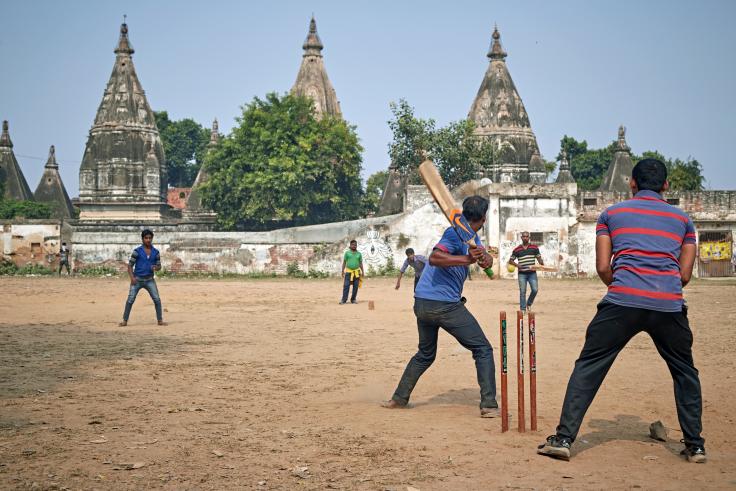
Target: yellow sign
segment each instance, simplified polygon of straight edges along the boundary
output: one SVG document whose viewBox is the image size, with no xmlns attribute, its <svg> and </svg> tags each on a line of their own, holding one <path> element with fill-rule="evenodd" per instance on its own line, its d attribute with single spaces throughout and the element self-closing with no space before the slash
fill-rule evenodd
<svg viewBox="0 0 736 491">
<path fill-rule="evenodd" d="M 715 261 L 724 260 L 731 260 L 731 242 L 700 242 L 700 256 L 701 260 L 711 260 Z"/>
</svg>

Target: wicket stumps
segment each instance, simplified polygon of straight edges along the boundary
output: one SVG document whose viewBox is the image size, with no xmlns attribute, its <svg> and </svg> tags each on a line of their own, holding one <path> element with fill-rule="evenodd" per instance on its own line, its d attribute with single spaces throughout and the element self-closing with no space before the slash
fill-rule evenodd
<svg viewBox="0 0 736 491">
<path fill-rule="evenodd" d="M 500 313 L 500 324 L 501 354 L 502 359 L 501 364 L 501 416 L 502 432 L 506 432 L 509 428 L 509 424 L 507 384 L 508 361 L 507 358 L 507 328 L 506 313 L 502 310 Z"/>
<path fill-rule="evenodd" d="M 516 336 L 517 340 L 517 382 L 518 422 L 518 432 L 524 433 L 526 429 L 524 374 L 524 313 L 517 310 Z M 501 367 L 501 418 L 502 432 L 508 431 L 509 427 L 508 398 L 508 385 L 507 381 L 508 367 L 508 342 L 506 312 L 501 310 L 500 315 Z M 529 384 L 530 398 L 530 427 L 532 431 L 537 431 L 536 382 L 536 325 L 534 313 L 528 313 L 529 343 L 529 368 L 530 380 Z"/>
</svg>

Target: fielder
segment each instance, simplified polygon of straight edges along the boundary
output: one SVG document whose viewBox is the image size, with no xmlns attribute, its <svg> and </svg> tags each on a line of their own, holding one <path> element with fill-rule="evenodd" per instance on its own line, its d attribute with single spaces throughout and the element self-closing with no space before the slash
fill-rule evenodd
<svg viewBox="0 0 736 491">
<path fill-rule="evenodd" d="M 481 398 L 480 411 L 482 417 L 494 417 L 499 414 L 496 398 L 495 371 L 492 348 L 477 321 L 464 305 L 465 299 L 461 296 L 469 265 L 477 262 L 483 268 L 492 267 L 493 260 L 482 245 L 471 249 L 466 243 L 462 242 L 453 228 L 449 226 L 433 250 L 416 288 L 414 310 L 417 320 L 419 340 L 418 351 L 410 360 L 391 399 L 381 405 L 390 409 L 406 407 L 412 391 L 421 376 L 431 365 L 436 357 L 438 333 L 440 327 L 456 338 L 459 343 L 472 352 L 475 362 Z M 463 202 L 463 214 L 473 230 L 477 232 L 484 225 L 489 201 L 479 196 L 471 196 Z"/>
<path fill-rule="evenodd" d="M 630 184 L 634 198 L 608 207 L 599 217 L 596 229 L 596 266 L 599 277 L 608 287 L 608 293 L 598 305 L 598 310 L 587 329 L 584 346 L 570 377 L 556 433 L 537 449 L 538 454 L 569 460 L 571 448 L 586 412 L 616 357 L 632 337 L 644 330 L 651 337 L 659 353 L 667 364 L 673 379 L 677 413 L 685 444 L 682 454 L 689 462 L 701 463 L 706 461 L 701 419 L 702 405 L 700 380 L 692 358 L 693 336 L 688 323 L 687 308 L 683 300 L 682 289 L 690 281 L 696 253 L 696 237 L 693 223 L 687 214 L 663 200 L 661 193 L 668 189 L 667 170 L 663 163 L 654 159 L 644 159 L 633 168 Z"/>
<path fill-rule="evenodd" d="M 141 232 L 142 244 L 132 252 L 127 268 L 130 281 L 130 285 L 128 297 L 124 309 L 123 319 L 119 326 L 126 327 L 133 304 L 140 289 L 147 290 L 154 304 L 158 325 L 162 326 L 167 325 L 163 320 L 162 313 L 162 306 L 156 283 L 154 277 L 154 272 L 161 269 L 160 255 L 159 250 L 152 246 L 153 232 L 147 229 Z"/>
<path fill-rule="evenodd" d="M 416 288 L 423 271 L 427 263 L 427 258 L 424 256 L 415 254 L 414 248 L 407 248 L 405 253 L 407 257 L 402 265 L 395 287 L 397 291 L 400 287 L 400 282 L 407 268 L 410 266 L 414 269 L 414 284 L 413 288 L 416 292 Z"/>
</svg>

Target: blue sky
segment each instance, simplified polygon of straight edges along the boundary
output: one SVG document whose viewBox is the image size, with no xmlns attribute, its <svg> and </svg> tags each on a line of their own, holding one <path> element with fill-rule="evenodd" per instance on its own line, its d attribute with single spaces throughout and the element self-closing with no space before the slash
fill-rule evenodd
<svg viewBox="0 0 736 491">
<path fill-rule="evenodd" d="M 159 0 L 155 2 L 46 1 L 4 2 L 0 19 L 0 119 L 9 119 L 14 150 L 32 189 L 36 188 L 50 144 L 55 144 L 63 179 L 72 197 L 78 193 L 78 169 L 88 134 L 114 62 L 114 50 L 123 14 L 127 14 L 137 73 L 154 110 L 167 110 L 173 119 L 190 117 L 207 126 L 217 116 L 221 131 L 228 133 L 243 104 L 270 91 L 288 92 L 296 77 L 311 13 L 315 14 L 323 44 L 326 66 L 346 119 L 355 125 L 364 147 L 364 176 L 387 167 L 389 103 L 405 97 L 421 117 L 432 117 L 440 124 L 466 117 L 487 66 L 486 55 L 494 22 L 499 25 L 510 71 L 525 104 L 545 159 L 555 158 L 563 134 L 587 140 L 592 147 L 600 147 L 615 139 L 619 123 L 627 126 L 628 143 L 636 153 L 655 148 L 669 157 L 695 157 L 703 164 L 709 189 L 736 189 L 736 161 L 730 144 L 736 138 L 736 55 L 736 31 L 729 26 L 736 16 L 736 2 L 707 0 L 696 3 L 680 1 L 480 1 L 364 2 L 326 1 L 216 2 Z"/>
</svg>

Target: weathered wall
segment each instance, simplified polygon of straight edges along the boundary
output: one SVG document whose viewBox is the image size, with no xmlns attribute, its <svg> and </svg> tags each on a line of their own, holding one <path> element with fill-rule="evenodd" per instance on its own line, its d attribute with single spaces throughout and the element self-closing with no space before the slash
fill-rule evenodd
<svg viewBox="0 0 736 491">
<path fill-rule="evenodd" d="M 38 220 L 10 220 L 0 222 L 0 243 L 2 247 L 2 259 L 13 262 L 18 266 L 23 266 L 27 264 L 38 264 L 53 268 L 58 266 L 58 259 L 56 255 L 59 251 L 62 240 L 67 240 L 69 230 L 62 236 L 62 223 L 58 221 Z"/>
</svg>

